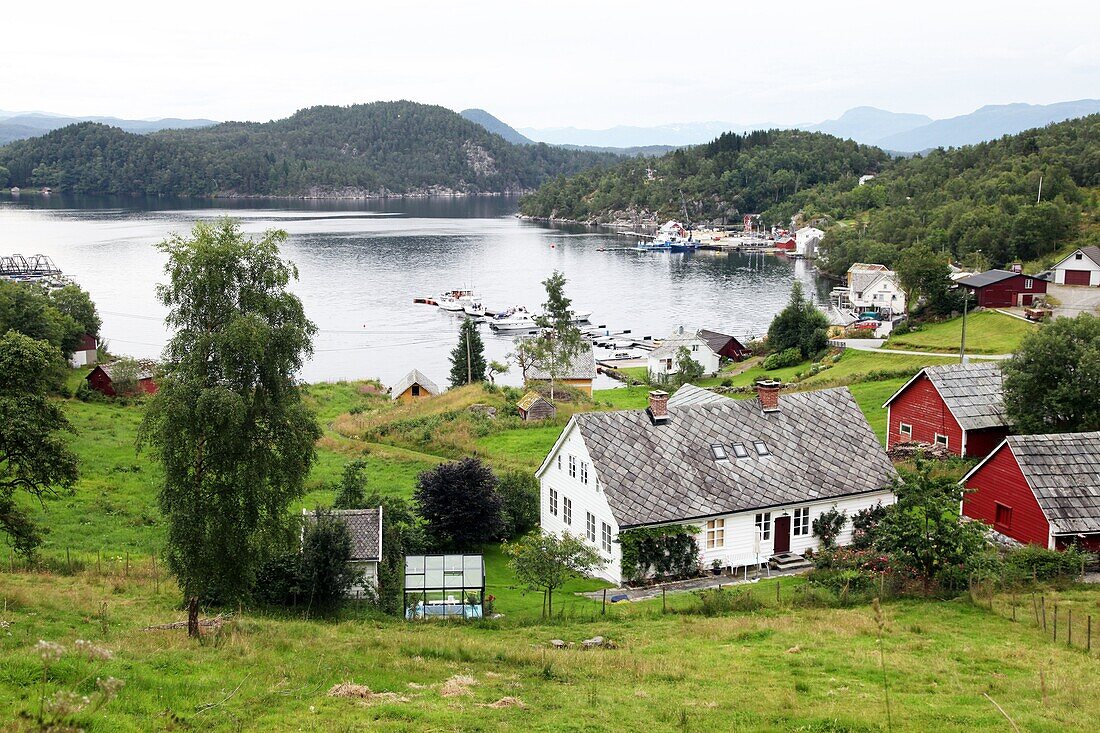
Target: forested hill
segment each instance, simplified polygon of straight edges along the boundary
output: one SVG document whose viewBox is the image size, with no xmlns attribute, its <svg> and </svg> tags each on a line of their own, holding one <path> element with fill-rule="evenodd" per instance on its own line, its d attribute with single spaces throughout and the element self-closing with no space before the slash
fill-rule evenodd
<svg viewBox="0 0 1100 733">
<path fill-rule="evenodd" d="M 551 177 L 576 173 L 590 166 L 620 159 L 615 156 L 555 148 L 544 144 L 517 146 L 443 107 L 401 101 L 339 107 L 321 106 L 302 110 L 288 118 L 266 123 L 225 123 L 202 129 L 163 131 L 141 136 L 96 123 L 81 123 L 0 148 L 0 177 L 7 168 L 8 185 L 93 194 L 194 195 L 272 195 L 343 196 L 393 194 L 514 192 L 532 189 Z"/>
<path fill-rule="evenodd" d="M 1092 115 L 974 145 L 930 152 L 926 155 L 895 161 L 863 187 L 848 178 L 802 191 L 764 212 L 767 219 L 780 222 L 801 211 L 805 219 L 826 219 L 825 258 L 818 264 L 835 275 L 844 272 L 853 261 L 872 261 L 896 266 L 906 251 L 915 249 L 953 257 L 975 268 L 999 267 L 1016 260 L 1033 263 L 1032 270 L 1051 265 L 1056 252 L 1072 244 L 1100 244 L 1100 212 L 1097 189 L 1100 185 L 1100 115 Z"/>
<path fill-rule="evenodd" d="M 534 217 L 606 222 L 615 220 L 681 218 L 685 205 L 692 220 L 724 223 L 737 220 L 744 214 L 757 213 L 812 185 L 842 180 L 854 185 L 862 174 L 876 173 L 891 160 L 883 150 L 824 134 L 792 130 L 768 130 L 743 134 L 725 133 L 709 144 L 676 150 L 661 157 L 641 157 L 549 181 L 521 202 L 521 212 Z"/>
</svg>

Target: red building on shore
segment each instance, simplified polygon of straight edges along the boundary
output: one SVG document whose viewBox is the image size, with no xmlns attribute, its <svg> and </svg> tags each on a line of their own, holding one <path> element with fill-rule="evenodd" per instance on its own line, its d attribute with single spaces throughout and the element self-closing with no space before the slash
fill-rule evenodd
<svg viewBox="0 0 1100 733">
<path fill-rule="evenodd" d="M 991 525 L 995 530 L 1020 542 L 1055 549 L 1078 546 L 1089 551 L 1100 551 L 1100 432 L 1045 435 L 1010 436 L 960 481 L 969 491 L 963 502 L 963 514 Z"/>
<path fill-rule="evenodd" d="M 1036 296 L 1047 292 L 1047 281 L 1031 276 L 1009 271 L 993 269 L 959 280 L 957 284 L 974 292 L 974 304 L 983 307 L 1000 307 L 1031 306 Z"/>
<path fill-rule="evenodd" d="M 948 365 L 924 368 L 882 405 L 887 411 L 887 450 L 901 443 L 913 442 L 942 446 L 955 455 L 985 457 L 1008 435 L 1008 421 L 1004 414 L 1002 381 L 1000 365 L 994 362 L 962 365 Z"/>
</svg>

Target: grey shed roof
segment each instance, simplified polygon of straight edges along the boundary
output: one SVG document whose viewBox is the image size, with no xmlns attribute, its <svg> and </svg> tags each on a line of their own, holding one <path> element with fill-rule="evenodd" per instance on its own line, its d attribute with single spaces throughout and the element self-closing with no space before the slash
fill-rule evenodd
<svg viewBox="0 0 1100 733">
<path fill-rule="evenodd" d="M 912 383 L 923 375 L 929 379 L 962 429 L 971 430 L 1004 427 L 1009 425 L 1004 409 L 1001 365 L 997 363 L 974 363 L 963 365 L 942 365 L 923 369 L 892 396 L 884 405 L 888 405 L 908 388 Z"/>
<path fill-rule="evenodd" d="M 1026 277 L 1019 273 L 997 269 L 993 269 L 973 275 L 969 277 L 958 280 L 957 284 L 968 287 L 979 288 L 1000 282 L 1017 276 Z"/>
<path fill-rule="evenodd" d="M 596 379 L 596 367 L 593 350 L 589 347 L 583 347 L 563 372 L 557 376 L 557 379 Z M 524 376 L 526 380 L 550 380 L 550 374 L 542 368 L 532 365 L 526 369 Z"/>
<path fill-rule="evenodd" d="M 135 378 L 139 380 L 148 379 L 153 377 L 158 363 L 154 360 L 142 359 L 133 360 L 136 367 Z M 109 378 L 114 379 L 114 372 L 117 367 L 125 361 L 120 359 L 110 362 L 97 365 Z"/>
<path fill-rule="evenodd" d="M 662 341 L 659 346 L 650 352 L 649 358 L 663 358 L 674 357 L 681 346 L 689 346 L 700 342 L 717 353 L 708 340 L 698 332 L 687 331 L 683 327 L 679 327 L 677 331 Z"/>
<path fill-rule="evenodd" d="M 716 353 L 718 353 L 729 344 L 730 341 L 734 341 L 739 348 L 743 348 L 740 341 L 734 336 L 727 334 L 707 329 L 700 329 L 697 334 L 701 338 L 706 341 L 709 347 Z"/>
<path fill-rule="evenodd" d="M 332 510 L 333 515 L 343 520 L 347 526 L 352 540 L 352 547 L 351 560 L 360 562 L 365 561 L 381 561 L 381 519 L 382 507 L 367 509 Z M 315 514 L 304 511 L 307 521 L 315 521 Z"/>
<path fill-rule="evenodd" d="M 1079 249 L 1084 255 L 1093 261 L 1096 265 L 1100 266 L 1100 246 L 1092 245 L 1079 248 Z M 1054 266 L 1056 267 L 1069 260 L 1073 257 L 1077 250 L 1075 251 Z"/>
<path fill-rule="evenodd" d="M 390 389 L 391 399 L 396 399 L 405 391 L 414 384 L 418 384 L 432 395 L 440 394 L 441 390 L 437 387 L 437 385 L 416 369 L 413 369 L 394 385 Z"/>
<path fill-rule="evenodd" d="M 733 401 L 732 399 L 703 388 L 690 384 L 684 384 L 668 399 L 668 407 L 685 407 L 703 404 L 719 404 Z"/>
<path fill-rule="evenodd" d="M 1100 432 L 1069 434 L 1009 436 L 1007 442 L 1039 504 L 1055 532 L 1071 534 L 1100 532 Z"/>
<path fill-rule="evenodd" d="M 847 388 L 783 395 L 778 412 L 762 413 L 758 400 L 734 401 L 685 407 L 668 407 L 669 422 L 655 426 L 645 410 L 582 413 L 573 417 L 584 440 L 609 503 L 622 528 L 697 519 L 710 516 L 877 491 L 890 487 L 897 473 Z M 726 461 L 715 461 L 710 445 L 723 444 L 729 457 Z M 747 448 L 750 457 L 736 458 L 730 446 L 739 442 Z M 753 441 L 763 441 L 770 454 L 758 456 Z"/>
</svg>

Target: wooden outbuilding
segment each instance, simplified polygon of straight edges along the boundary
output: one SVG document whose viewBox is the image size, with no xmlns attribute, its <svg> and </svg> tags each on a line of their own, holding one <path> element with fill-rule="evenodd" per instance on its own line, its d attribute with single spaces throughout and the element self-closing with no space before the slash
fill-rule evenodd
<svg viewBox="0 0 1100 733">
<path fill-rule="evenodd" d="M 536 421 L 546 419 L 550 419 L 556 416 L 556 406 L 536 391 L 529 391 L 518 401 L 517 406 L 520 416 L 525 421 Z"/>
<path fill-rule="evenodd" d="M 751 351 L 747 348 L 734 336 L 706 329 L 700 329 L 697 335 L 708 343 L 711 349 L 721 357 L 739 361 L 751 355 Z"/>
<path fill-rule="evenodd" d="M 395 401 L 409 402 L 414 400 L 439 394 L 441 391 L 437 385 L 416 369 L 413 369 L 400 380 L 390 388 L 391 399 Z"/>
<path fill-rule="evenodd" d="M 1093 245 L 1077 249 L 1054 266 L 1053 270 L 1056 284 L 1100 287 L 1100 247 Z"/>
<path fill-rule="evenodd" d="M 1045 435 L 1009 436 L 960 481 L 969 491 L 963 500 L 963 514 L 991 525 L 995 530 L 1020 542 L 1055 549 L 1077 546 L 1092 552 L 1100 551 L 1100 432 Z"/>
<path fill-rule="evenodd" d="M 113 397 L 117 395 L 118 391 L 115 379 L 119 377 L 119 367 L 126 362 L 120 360 L 97 365 L 85 378 L 91 388 L 105 395 Z M 158 390 L 154 377 L 157 362 L 150 360 L 135 360 L 136 369 L 134 377 L 136 381 L 136 392 L 153 395 Z"/>
<path fill-rule="evenodd" d="M 957 284 L 973 292 L 974 298 L 973 302 L 978 306 L 995 308 L 1000 307 L 1031 306 L 1036 297 L 1046 293 L 1048 282 L 1040 278 L 1010 271 L 993 269 L 959 280 Z"/>
<path fill-rule="evenodd" d="M 941 446 L 957 456 L 984 457 L 1004 439 L 1010 427 L 1004 411 L 1001 366 L 992 362 L 963 365 L 946 365 L 922 369 L 882 405 L 887 411 L 887 449 L 910 442 Z"/>
</svg>

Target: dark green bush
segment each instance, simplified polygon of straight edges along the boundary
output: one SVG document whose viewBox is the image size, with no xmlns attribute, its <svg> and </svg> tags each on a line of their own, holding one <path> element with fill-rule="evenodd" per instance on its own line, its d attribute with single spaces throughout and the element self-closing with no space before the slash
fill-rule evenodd
<svg viewBox="0 0 1100 733">
<path fill-rule="evenodd" d="M 1046 581 L 1059 579 L 1072 578 L 1080 574 L 1085 555 L 1075 548 L 1064 551 L 1051 550 L 1033 545 L 1007 551 L 1004 556 L 1004 568 L 1006 579 L 1012 582 L 1021 582 L 1029 580 Z"/>
<path fill-rule="evenodd" d="M 749 612 L 758 610 L 764 607 L 765 603 L 746 589 L 727 589 L 714 588 L 697 591 L 693 594 L 700 601 L 700 605 L 689 609 L 688 612 L 699 613 L 705 616 L 715 616 L 733 612 Z"/>
</svg>

